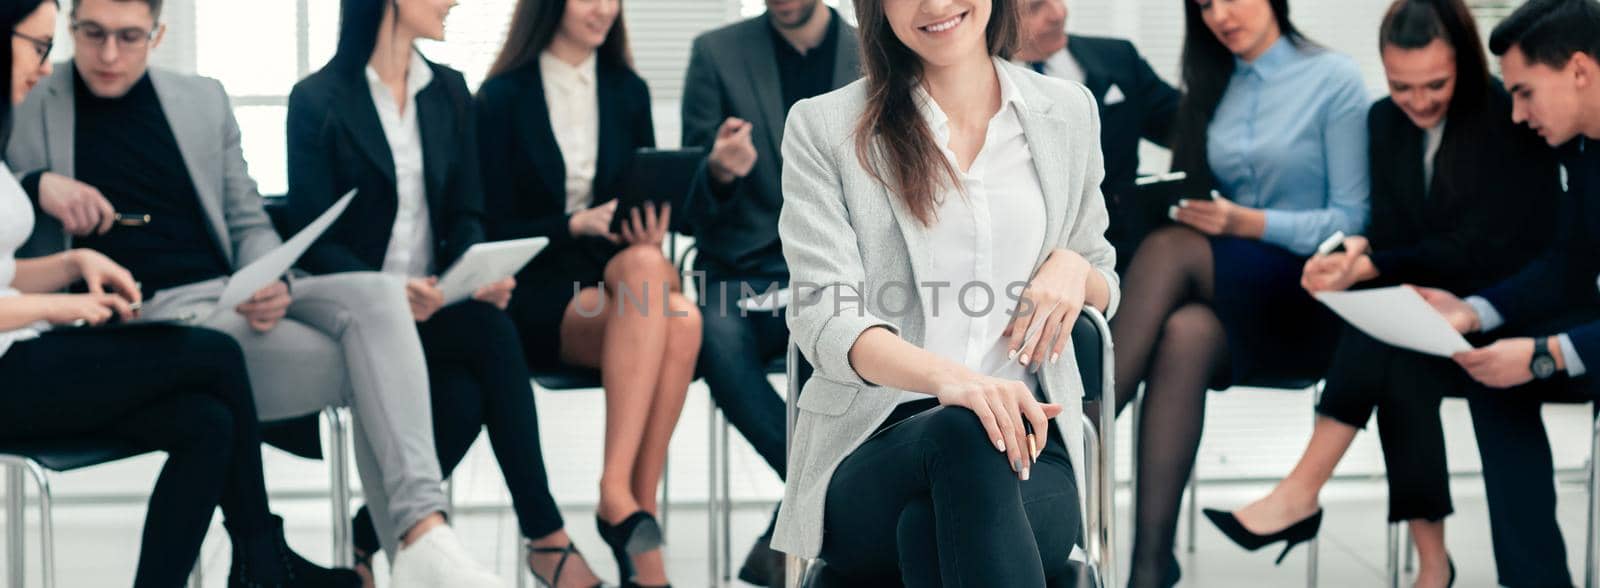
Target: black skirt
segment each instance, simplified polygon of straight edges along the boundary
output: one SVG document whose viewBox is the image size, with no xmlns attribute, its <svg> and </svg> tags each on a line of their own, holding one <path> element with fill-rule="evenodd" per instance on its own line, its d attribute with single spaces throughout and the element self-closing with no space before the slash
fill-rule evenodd
<svg viewBox="0 0 1600 588">
<path fill-rule="evenodd" d="M 1234 385 L 1274 387 L 1295 386 L 1318 380 L 1325 374 L 1338 337 L 1339 319 L 1300 287 L 1300 279 L 1306 259 L 1278 246 L 1255 240 L 1226 237 L 1211 238 L 1216 289 L 1213 307 L 1225 329 L 1231 361 L 1229 374 L 1219 374 L 1212 385 L 1219 390 Z"/>
</svg>

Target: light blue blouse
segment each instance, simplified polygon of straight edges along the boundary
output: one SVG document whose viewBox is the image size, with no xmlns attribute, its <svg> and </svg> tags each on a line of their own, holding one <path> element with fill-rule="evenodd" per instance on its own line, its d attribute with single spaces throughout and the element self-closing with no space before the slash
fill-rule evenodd
<svg viewBox="0 0 1600 588">
<path fill-rule="evenodd" d="M 1370 183 L 1366 118 L 1370 103 L 1358 66 L 1347 56 L 1314 46 L 1298 47 L 1284 37 L 1252 64 L 1236 58 L 1236 68 L 1208 130 L 1208 158 L 1222 195 L 1241 205 L 1266 211 L 1264 240 L 1301 255 L 1310 255 L 1319 243 L 1337 230 L 1350 235 L 1360 234 L 1368 221 Z"/>
</svg>

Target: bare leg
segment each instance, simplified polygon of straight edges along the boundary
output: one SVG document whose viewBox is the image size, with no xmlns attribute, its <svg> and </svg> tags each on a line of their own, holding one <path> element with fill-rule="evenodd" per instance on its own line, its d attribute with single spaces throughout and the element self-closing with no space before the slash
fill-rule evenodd
<svg viewBox="0 0 1600 588">
<path fill-rule="evenodd" d="M 1429 521 L 1425 519 L 1413 519 L 1408 521 L 1412 537 L 1418 551 L 1419 568 L 1414 586 L 1418 588 L 1441 588 L 1447 585 L 1452 579 L 1445 542 L 1443 521 Z"/>
<path fill-rule="evenodd" d="M 1316 419 L 1312 436 L 1302 456 L 1289 475 L 1283 480 L 1265 497 L 1249 504 L 1233 513 L 1247 530 L 1262 535 L 1274 533 L 1314 514 L 1319 507 L 1318 495 L 1333 474 L 1335 468 L 1347 451 L 1359 430 L 1338 420 L 1319 415 Z"/>
<path fill-rule="evenodd" d="M 693 378 L 700 347 L 702 329 L 699 311 L 692 303 L 678 294 L 673 294 L 669 303 L 671 312 L 676 316 L 670 318 L 668 341 L 661 366 L 655 398 L 650 411 L 642 447 L 633 472 L 633 495 L 643 510 L 659 516 L 657 488 L 663 475 L 670 441 L 685 402 L 687 388 Z M 662 552 L 655 550 L 634 557 L 636 569 L 635 581 L 645 585 L 661 585 L 667 583 Z"/>
</svg>

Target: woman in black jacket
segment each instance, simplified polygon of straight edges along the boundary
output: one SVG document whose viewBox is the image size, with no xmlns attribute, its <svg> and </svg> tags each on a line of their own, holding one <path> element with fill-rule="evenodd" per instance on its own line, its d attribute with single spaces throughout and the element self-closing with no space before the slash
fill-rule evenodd
<svg viewBox="0 0 1600 588">
<path fill-rule="evenodd" d="M 533 548 L 528 567 L 549 586 L 590 586 L 599 582 L 574 549 L 549 488 L 528 372 L 515 326 L 504 312 L 516 282 L 510 278 L 481 289 L 468 300 L 446 304 L 436 278 L 469 247 L 484 240 L 483 205 L 473 101 L 460 72 L 425 60 L 412 44 L 419 38 L 442 39 L 448 3 L 435 0 L 345 0 L 338 51 L 327 66 L 295 85 L 289 101 L 289 208 L 293 224 L 306 225 L 351 188 L 359 191 L 341 218 L 306 254 L 299 266 L 311 272 L 381 271 L 403 280 L 428 362 L 436 449 L 445 477 L 458 465 L 484 426 L 507 483 L 522 534 Z M 357 516 L 355 539 L 364 564 L 381 544 L 393 555 L 395 537 L 378 537 L 365 507 Z"/>
<path fill-rule="evenodd" d="M 649 90 L 631 65 L 620 0 L 521 0 L 515 9 L 506 42 L 478 94 L 480 152 L 483 162 L 488 234 L 494 240 L 546 236 L 551 244 L 519 274 L 520 286 L 510 305 L 530 365 L 542 368 L 569 366 L 600 369 L 606 396 L 606 428 L 597 522 L 601 535 L 611 545 L 624 583 L 665 584 L 656 493 L 664 470 L 668 444 L 678 419 L 699 352 L 701 329 L 699 310 L 682 296 L 679 275 L 661 250 L 672 211 L 647 209 L 627 216 L 620 235 L 610 232 L 618 188 L 634 151 L 655 145 Z"/>
<path fill-rule="evenodd" d="M 1372 107 L 1369 118 L 1373 210 L 1368 236 L 1347 239 L 1346 251 L 1308 261 L 1301 284 L 1311 292 L 1409 284 L 1437 287 L 1464 295 L 1493 283 L 1520 268 L 1545 246 L 1553 230 L 1560 189 L 1556 157 L 1535 134 L 1511 121 L 1511 97 L 1489 74 L 1473 16 L 1461 0 L 1396 0 L 1383 22 L 1379 40 L 1392 95 Z M 1313 435 L 1297 467 L 1268 496 L 1232 513 L 1207 509 L 1207 516 L 1235 541 L 1247 546 L 1294 537 L 1293 526 L 1321 515 L 1317 496 L 1357 433 L 1375 409 L 1388 473 L 1390 521 L 1408 521 L 1419 552 L 1418 586 L 1443 586 L 1453 581 L 1454 571 L 1444 547 L 1443 518 L 1452 512 L 1439 409 L 1441 397 L 1469 391 L 1471 382 L 1453 361 L 1391 347 L 1346 326 L 1330 368 Z"/>
</svg>

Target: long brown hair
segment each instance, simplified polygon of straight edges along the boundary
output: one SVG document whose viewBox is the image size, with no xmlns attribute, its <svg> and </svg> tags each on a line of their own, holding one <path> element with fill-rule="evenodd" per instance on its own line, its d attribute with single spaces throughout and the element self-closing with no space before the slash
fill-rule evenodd
<svg viewBox="0 0 1600 588">
<path fill-rule="evenodd" d="M 504 45 L 489 70 L 488 77 L 492 78 L 524 66 L 537 60 L 540 53 L 549 46 L 555 37 L 563 20 L 568 0 L 519 0 L 515 8 Z M 600 63 L 615 66 L 632 69 L 632 62 L 623 15 L 620 9 L 622 1 L 618 0 L 619 12 L 597 54 Z"/>
<path fill-rule="evenodd" d="M 920 113 L 914 90 L 923 73 L 921 58 L 900 41 L 891 28 L 883 9 L 883 0 L 856 0 L 856 14 L 861 37 L 860 58 L 866 81 L 867 103 L 855 127 L 855 149 L 858 160 L 875 180 L 899 196 L 918 221 L 927 226 L 936 221 L 936 188 L 943 181 L 959 187 L 957 172 L 942 154 L 930 129 Z M 1017 46 L 1020 22 L 1015 0 L 995 0 L 985 35 L 990 54 L 1008 59 Z"/>
<path fill-rule="evenodd" d="M 1201 5 L 1194 0 L 1182 0 L 1186 15 L 1185 37 L 1182 52 L 1181 76 L 1184 94 L 1179 107 L 1173 133 L 1173 169 L 1210 177 L 1210 169 L 1207 143 L 1209 126 L 1224 95 L 1235 69 L 1235 56 L 1216 36 L 1205 23 Z M 1318 47 L 1303 35 L 1290 19 L 1290 0 L 1267 0 L 1281 35 L 1297 48 Z"/>
</svg>

